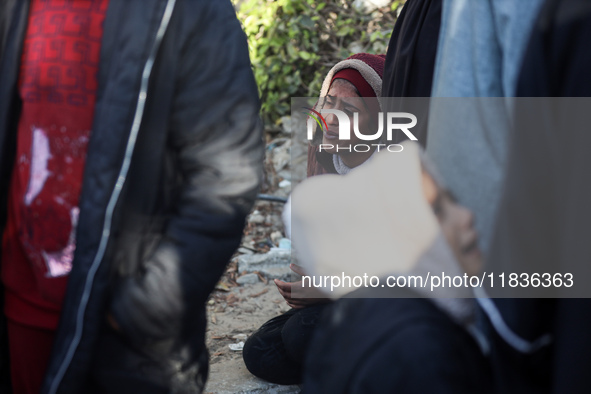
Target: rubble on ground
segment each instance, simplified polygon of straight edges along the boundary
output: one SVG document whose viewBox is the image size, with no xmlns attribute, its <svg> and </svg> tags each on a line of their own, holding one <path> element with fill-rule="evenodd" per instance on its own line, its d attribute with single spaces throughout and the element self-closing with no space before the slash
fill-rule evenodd
<svg viewBox="0 0 591 394">
<path fill-rule="evenodd" d="M 241 393 L 245 394 L 264 393 L 288 394 L 301 392 L 297 386 L 283 386 L 269 383 L 255 377 L 248 372 L 242 360 L 241 347 L 246 339 L 266 321 L 290 309 L 276 288 L 273 279 L 290 280 L 291 245 L 285 234 L 281 217 L 283 202 L 258 200 L 248 217 L 241 244 L 207 303 L 208 321 L 206 340 L 210 355 L 210 371 L 205 393 L 218 394 Z M 306 121 L 302 115 L 294 120 L 287 116 L 282 119 L 283 131 L 267 142 L 265 165 L 265 179 L 261 194 L 284 198 L 289 196 L 293 187 L 306 177 L 307 142 L 291 138 L 293 122 Z"/>
<path fill-rule="evenodd" d="M 287 250 L 275 248 L 264 254 L 253 254 L 240 256 L 238 259 L 238 272 L 255 273 L 256 271 L 268 279 L 279 279 L 285 281 L 289 281 L 291 272 L 289 265 L 291 261 L 291 250 Z"/>
</svg>

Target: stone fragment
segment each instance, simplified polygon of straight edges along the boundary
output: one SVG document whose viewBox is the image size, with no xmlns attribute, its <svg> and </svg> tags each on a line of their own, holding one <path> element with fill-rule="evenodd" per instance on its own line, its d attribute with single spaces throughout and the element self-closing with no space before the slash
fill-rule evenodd
<svg viewBox="0 0 591 394">
<path fill-rule="evenodd" d="M 276 245 L 277 245 L 279 240 L 282 238 L 283 238 L 283 234 L 279 231 L 274 231 L 274 232 L 270 234 L 271 241 Z"/>
<path fill-rule="evenodd" d="M 265 221 L 265 217 L 257 210 L 256 210 L 249 216 L 248 221 L 249 223 L 256 224 L 261 224 Z"/>
<path fill-rule="evenodd" d="M 243 285 L 254 284 L 258 283 L 260 279 L 256 273 L 248 273 L 246 274 L 241 276 L 236 279 L 236 281 L 239 285 Z"/>
<path fill-rule="evenodd" d="M 264 254 L 243 255 L 238 257 L 238 272 L 242 272 L 251 273 L 258 272 L 266 278 L 269 279 L 278 279 L 286 281 L 290 281 L 291 271 L 289 265 L 291 262 L 291 251 L 287 250 L 274 249 Z"/>
</svg>

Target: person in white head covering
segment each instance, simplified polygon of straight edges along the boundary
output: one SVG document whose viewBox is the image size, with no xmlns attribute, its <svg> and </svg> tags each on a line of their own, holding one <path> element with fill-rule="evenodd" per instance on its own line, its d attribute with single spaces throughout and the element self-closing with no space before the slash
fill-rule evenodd
<svg viewBox="0 0 591 394">
<path fill-rule="evenodd" d="M 470 279 L 480 272 L 482 261 L 472 213 L 458 203 L 442 185 L 435 168 L 421 153 L 416 143 L 406 142 L 402 153 L 379 153 L 370 163 L 344 177 L 326 176 L 322 179 L 311 178 L 302 183 L 293 193 L 292 220 L 292 241 L 298 250 L 299 262 L 312 278 L 375 277 L 380 282 L 370 281 L 370 285 L 335 286 L 329 281 L 323 288 L 331 298 L 347 297 L 330 306 L 317 326 L 305 367 L 303 391 L 308 392 L 389 392 L 394 387 L 404 393 L 440 392 L 459 393 L 487 392 L 491 376 L 476 333 L 471 336 L 474 311 L 471 288 L 461 286 L 430 286 L 433 282 L 426 279 L 427 286 L 388 282 L 386 278 L 427 277 L 431 275 Z M 396 283 L 399 287 L 383 286 L 386 283 Z"/>
<path fill-rule="evenodd" d="M 328 73 L 323 82 L 317 107 L 341 109 L 346 112 L 359 112 L 359 128 L 363 133 L 367 129 L 373 132 L 377 129 L 376 119 L 381 107 L 378 98 L 381 98 L 383 69 L 385 64 L 385 56 L 365 53 L 359 53 L 335 64 Z M 326 115 L 327 129 L 316 127 L 308 152 L 307 177 L 324 174 L 338 174 L 343 175 L 370 159 L 376 148 L 363 152 L 346 151 L 345 147 L 361 142 L 352 131 L 350 141 L 339 141 L 337 132 L 338 120 L 334 115 Z M 325 146 L 332 145 L 332 148 L 320 149 L 321 143 Z"/>
<path fill-rule="evenodd" d="M 331 174 L 343 175 L 369 162 L 376 149 L 372 147 L 368 152 L 356 152 L 350 147 L 363 142 L 355 134 L 353 128 L 353 111 L 357 114 L 359 131 L 374 134 L 381 106 L 378 100 L 381 94 L 382 79 L 385 56 L 365 53 L 359 53 L 339 62 L 331 68 L 324 80 L 316 109 L 339 109 L 351 117 L 351 140 L 339 140 L 339 120 L 334 114 L 325 115 L 327 127 L 315 129 L 308 153 L 308 176 Z M 319 293 L 312 291 L 303 298 L 292 297 L 290 289 L 298 283 L 275 280 L 278 290 L 293 309 L 268 321 L 247 339 L 244 347 L 243 357 L 245 364 L 251 373 L 270 382 L 281 384 L 297 384 L 301 382 L 302 366 L 308 343 L 318 319 L 330 299 L 324 298 L 314 298 Z M 286 205 L 283 217 L 287 235 L 290 233 L 290 214 L 291 200 Z M 298 266 L 292 264 L 291 268 L 297 274 L 304 274 Z"/>
</svg>

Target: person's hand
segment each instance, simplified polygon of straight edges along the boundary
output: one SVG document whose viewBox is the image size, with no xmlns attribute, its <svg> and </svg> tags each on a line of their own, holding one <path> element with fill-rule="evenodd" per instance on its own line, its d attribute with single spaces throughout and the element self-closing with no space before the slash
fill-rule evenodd
<svg viewBox="0 0 591 394">
<path fill-rule="evenodd" d="M 319 290 L 313 287 L 302 287 L 302 280 L 290 283 L 275 279 L 274 281 L 280 293 L 286 301 L 289 306 L 296 309 L 304 308 L 305 307 L 316 304 L 330 301 L 330 299 L 323 293 Z M 295 264 L 290 264 L 290 269 L 301 276 L 306 275 L 301 267 Z"/>
</svg>

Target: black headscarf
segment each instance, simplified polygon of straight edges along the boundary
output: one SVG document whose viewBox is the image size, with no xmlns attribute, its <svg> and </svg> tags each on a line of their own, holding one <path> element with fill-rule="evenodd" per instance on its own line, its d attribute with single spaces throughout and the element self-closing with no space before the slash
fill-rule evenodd
<svg viewBox="0 0 591 394">
<path fill-rule="evenodd" d="M 382 97 L 430 97 L 441 21 L 442 0 L 408 0 L 402 10 L 393 30 L 386 56 L 382 89 Z M 426 144 L 428 107 L 421 103 L 420 108 L 416 108 L 413 112 L 421 122 L 412 131 L 423 146 Z M 397 112 L 397 108 L 404 102 L 396 100 L 388 105 L 387 111 Z M 393 142 L 399 142 L 406 138 L 401 132 L 398 140 Z"/>
</svg>

